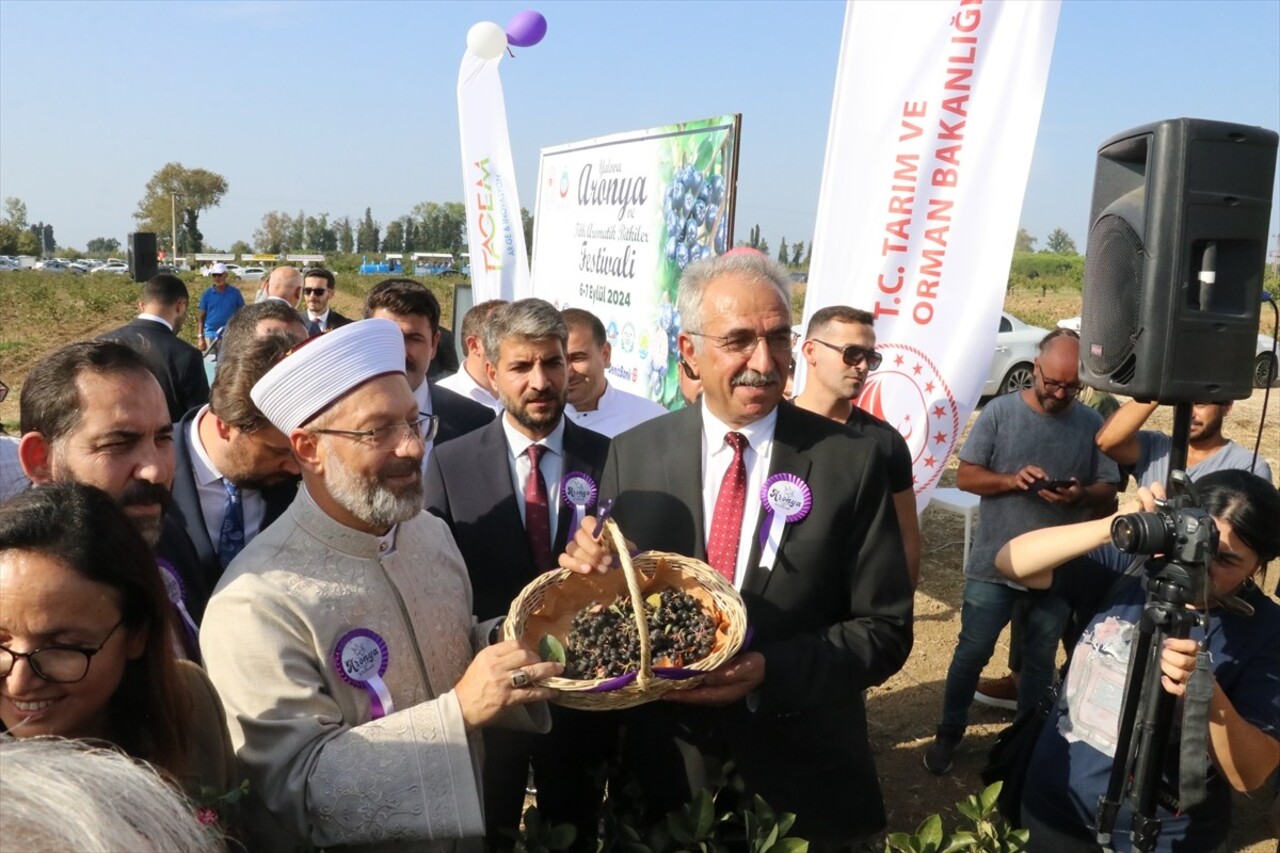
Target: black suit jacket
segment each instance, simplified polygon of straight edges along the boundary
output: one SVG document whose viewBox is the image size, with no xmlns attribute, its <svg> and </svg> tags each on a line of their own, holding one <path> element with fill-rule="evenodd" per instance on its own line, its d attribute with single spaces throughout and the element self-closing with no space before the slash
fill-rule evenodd
<svg viewBox="0 0 1280 853">
<path fill-rule="evenodd" d="M 329 309 L 325 331 L 336 329 L 351 323 L 353 320 L 343 315 L 332 309 Z M 300 312 L 304 322 L 309 328 L 312 321 L 304 309 Z"/>
<path fill-rule="evenodd" d="M 488 407 L 452 391 L 429 384 L 429 393 L 433 414 L 439 417 L 439 423 L 434 443 L 436 447 L 480 428 L 495 420 L 495 412 Z M 432 455 L 436 452 L 433 448 Z"/>
<path fill-rule="evenodd" d="M 208 600 L 223 571 L 217 552 L 217 543 L 211 540 L 203 515 L 192 465 L 193 452 L 189 440 L 189 429 L 200 409 L 192 409 L 174 427 L 175 471 L 171 502 L 167 514 L 172 516 L 185 534 L 196 560 L 195 571 L 199 580 L 189 583 L 188 610 L 199 625 Z M 292 477 L 287 480 L 263 489 L 261 493 L 265 504 L 261 529 L 265 529 L 281 515 L 295 497 L 300 478 Z"/>
<path fill-rule="evenodd" d="M 769 475 L 787 471 L 802 478 L 812 490 L 813 504 L 807 517 L 786 527 L 772 571 L 761 567 L 758 527 L 741 591 L 754 633 L 751 649 L 764 655 L 767 671 L 753 711 L 744 700 L 720 709 L 683 709 L 676 714 L 716 729 L 750 786 L 778 810 L 798 813 L 797 835 L 848 842 L 883 828 L 886 819 L 867 739 L 862 691 L 887 679 L 904 665 L 912 644 L 912 592 L 884 465 L 872 440 L 855 435 L 841 425 L 785 403 L 778 410 Z M 615 498 L 613 514 L 624 534 L 640 548 L 672 551 L 706 560 L 702 493 L 701 406 L 694 406 L 641 424 L 613 439 L 601 484 L 601 496 Z"/>
<path fill-rule="evenodd" d="M 180 339 L 167 324 L 146 319 L 137 318 L 124 326 L 103 334 L 100 338 L 119 342 L 140 354 L 160 384 L 168 403 L 170 422 L 176 422 L 191 408 L 205 404 L 209 397 L 209 386 L 201 353 L 193 346 Z"/>
<path fill-rule="evenodd" d="M 426 509 L 447 522 L 468 568 L 473 588 L 475 615 L 481 620 L 506 615 L 512 601 L 537 574 L 514 489 L 509 466 L 509 450 L 501 419 L 432 451 L 426 475 Z M 600 483 L 610 439 L 565 421 L 563 472 L 582 471 Z M 553 556 L 562 552 L 571 533 L 572 510 L 562 504 L 559 509 L 557 533 L 552 546 Z"/>
</svg>

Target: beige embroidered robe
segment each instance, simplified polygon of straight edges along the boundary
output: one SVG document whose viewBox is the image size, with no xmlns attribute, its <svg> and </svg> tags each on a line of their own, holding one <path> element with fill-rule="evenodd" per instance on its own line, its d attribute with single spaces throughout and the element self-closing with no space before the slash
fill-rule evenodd
<svg viewBox="0 0 1280 853">
<path fill-rule="evenodd" d="M 425 513 L 398 526 L 392 555 L 379 559 L 380 538 L 343 526 L 321 511 L 304 487 L 288 510 L 245 548 L 229 567 L 211 599 L 201 629 L 201 645 L 209 674 L 225 705 L 232 741 L 252 785 L 246 814 L 252 850 L 287 850 L 306 845 L 382 850 L 453 851 L 480 849 L 484 828 L 479 787 L 481 761 L 479 734 L 466 734 L 459 704 L 452 690 L 470 662 L 480 631 L 473 625 L 471 588 L 462 559 L 445 523 Z M 355 628 L 368 628 L 386 640 L 390 659 L 383 679 L 394 702 L 394 713 L 372 720 L 370 693 L 341 679 L 333 662 L 336 643 Z M 534 716 L 545 729 L 545 706 Z"/>
</svg>

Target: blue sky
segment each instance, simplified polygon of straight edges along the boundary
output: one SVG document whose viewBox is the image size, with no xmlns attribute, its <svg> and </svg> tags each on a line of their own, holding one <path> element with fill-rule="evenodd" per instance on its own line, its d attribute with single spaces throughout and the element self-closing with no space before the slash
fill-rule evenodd
<svg viewBox="0 0 1280 853">
<path fill-rule="evenodd" d="M 520 9 L 537 8 L 550 22 L 546 40 L 501 64 L 521 202 L 533 209 L 539 149 L 591 137 L 732 112 L 744 113 L 736 227 L 740 239 L 757 223 L 770 246 L 812 237 L 844 10 L 843 2 L 745 0 L 705 2 L 249 2 L 0 2 L 0 195 L 24 199 L 31 219 L 52 223 L 59 244 L 80 247 L 97 235 L 124 239 L 148 178 L 169 160 L 218 172 L 229 180 L 230 192 L 199 220 L 207 242 L 222 248 L 251 235 L 268 209 L 360 217 L 367 205 L 384 224 L 422 201 L 462 200 L 455 89 L 466 30 L 481 19 L 504 24 Z M 1084 251 L 1096 148 L 1107 136 L 1147 122 L 1182 115 L 1280 128 L 1280 0 L 1064 1 L 1021 224 L 1041 240 L 1061 225 Z M 1274 198 L 1271 233 L 1274 244 L 1280 201 Z"/>
</svg>

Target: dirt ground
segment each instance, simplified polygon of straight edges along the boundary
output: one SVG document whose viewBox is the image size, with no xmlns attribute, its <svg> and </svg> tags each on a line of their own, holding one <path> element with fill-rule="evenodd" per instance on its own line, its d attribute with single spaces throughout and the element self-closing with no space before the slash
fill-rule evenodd
<svg viewBox="0 0 1280 853">
<path fill-rule="evenodd" d="M 950 775 L 938 777 L 923 769 L 922 758 L 940 714 L 945 676 L 959 628 L 959 611 L 962 589 L 962 521 L 954 514 L 930 507 L 923 515 L 924 553 L 921 584 L 915 597 L 915 644 L 910 658 L 901 672 L 867 695 L 871 739 L 885 795 L 891 831 L 912 831 L 929 813 L 942 813 L 948 830 L 958 826 L 954 804 L 982 788 L 979 773 L 997 732 L 1011 720 L 1011 714 L 974 704 L 970 728 Z M 53 302 L 39 317 L 27 316 L 0 300 L 0 375 L 12 388 L 8 401 L 0 404 L 0 421 L 12 429 L 17 425 L 17 400 L 23 377 L 37 359 L 65 341 L 91 337 L 128 320 L 133 315 L 132 296 L 124 295 L 91 311 L 74 311 Z M 1269 785 L 1250 797 L 1236 796 L 1230 849 L 1250 853 L 1272 853 L 1277 847 L 1268 814 L 1276 791 Z M 1032 322 L 1043 326 L 1080 313 L 1080 293 L 1014 291 L 1007 295 L 1005 308 Z M 1256 390 L 1250 400 L 1237 402 L 1226 423 L 1226 433 L 1242 445 L 1253 446 L 1263 411 L 1264 390 Z M 1280 476 L 1280 400 L 1272 399 L 1267 407 L 1267 425 L 1262 435 L 1261 453 Z M 350 316 L 359 315 L 360 294 L 339 290 L 334 307 Z M 1007 651 L 1007 631 L 985 673 L 995 677 L 1004 674 Z M 1170 431 L 1171 422 L 1168 409 L 1160 409 L 1151 420 L 1152 427 Z M 956 462 L 953 457 L 940 485 L 953 487 Z M 1265 588 L 1275 590 L 1280 566 L 1273 566 Z M 247 299 L 253 299 L 255 283 L 241 287 Z M 1272 388 L 1272 397 L 1280 397 L 1280 388 Z"/>
<path fill-rule="evenodd" d="M 982 788 L 980 772 L 997 733 L 1012 719 L 1012 714 L 975 703 L 970 712 L 971 725 L 950 774 L 938 778 L 924 769 L 922 760 L 940 715 L 945 677 L 959 629 L 963 579 L 962 569 L 963 525 L 959 515 L 931 507 L 923 515 L 924 550 L 922 581 L 915 598 L 915 645 L 907 664 L 896 676 L 868 694 L 868 712 L 873 747 L 887 805 L 891 831 L 911 831 L 929 814 L 942 811 L 947 828 L 959 826 L 954 804 Z M 1273 853 L 1277 847 L 1269 816 L 1276 791 L 1270 784 L 1251 796 L 1235 796 L 1230 850 Z M 1240 444 L 1252 446 L 1262 411 L 1264 391 L 1257 389 L 1250 400 L 1237 402 L 1227 420 L 1225 431 Z M 1280 471 L 1280 423 L 1277 419 L 1277 389 L 1273 389 L 1260 452 L 1275 471 Z M 998 677 L 1007 671 L 1007 630 L 984 674 Z M 1161 408 L 1151 420 L 1152 427 L 1171 430 L 1169 410 Z M 956 461 L 953 457 L 940 485 L 953 487 Z M 1274 591 L 1280 568 L 1273 564 L 1265 588 Z"/>
</svg>

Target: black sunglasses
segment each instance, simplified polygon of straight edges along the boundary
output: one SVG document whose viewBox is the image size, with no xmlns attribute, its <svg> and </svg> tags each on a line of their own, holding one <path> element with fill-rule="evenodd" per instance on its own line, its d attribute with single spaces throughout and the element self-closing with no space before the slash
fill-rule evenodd
<svg viewBox="0 0 1280 853">
<path fill-rule="evenodd" d="M 814 342 L 841 353 L 843 362 L 849 366 L 854 366 L 861 362 L 865 362 L 869 371 L 874 371 L 882 364 L 883 356 L 874 350 L 852 344 L 840 347 L 815 338 L 810 338 Z"/>
<path fill-rule="evenodd" d="M 323 295 L 329 292 L 329 288 L 304 288 L 302 292 L 306 295 L 311 296 L 318 296 Z"/>
</svg>

